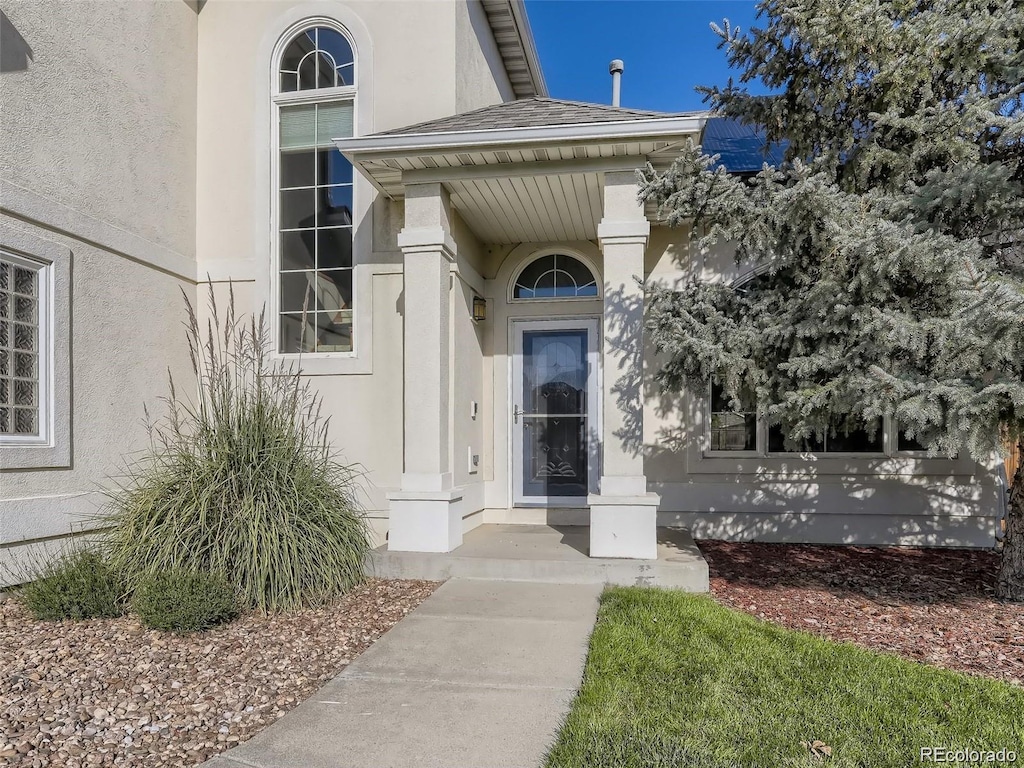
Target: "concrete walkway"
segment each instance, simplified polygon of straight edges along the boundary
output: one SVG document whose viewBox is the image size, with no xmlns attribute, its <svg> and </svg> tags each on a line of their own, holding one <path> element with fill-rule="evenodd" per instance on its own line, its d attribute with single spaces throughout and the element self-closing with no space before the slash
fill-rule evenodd
<svg viewBox="0 0 1024 768">
<path fill-rule="evenodd" d="M 316 694 L 251 740 L 205 763 L 210 768 L 511 768 L 539 767 L 578 688 L 602 587 L 598 584 L 562 584 L 454 579 L 445 584 Z"/>
<path fill-rule="evenodd" d="M 368 575 L 389 579 L 445 580 L 451 578 L 466 578 L 575 584 L 609 584 L 631 586 L 659 586 L 694 592 L 707 592 L 709 588 L 709 567 L 688 531 L 680 528 L 657 528 L 658 560 L 634 560 L 589 557 L 589 528 L 584 526 L 516 525 L 484 524 L 465 534 L 462 545 L 449 553 L 434 553 L 389 551 L 385 546 L 371 552 L 367 566 Z"/>
</svg>

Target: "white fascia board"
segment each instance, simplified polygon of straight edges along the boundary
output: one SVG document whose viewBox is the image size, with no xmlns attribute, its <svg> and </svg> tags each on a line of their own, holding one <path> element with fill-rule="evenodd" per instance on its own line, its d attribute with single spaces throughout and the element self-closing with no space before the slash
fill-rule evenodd
<svg viewBox="0 0 1024 768">
<path fill-rule="evenodd" d="M 531 27 L 529 22 L 524 0 L 510 0 L 510 11 L 518 29 L 528 68 L 535 87 L 536 95 L 542 97 L 548 97 L 549 95 L 536 47 Z"/>
<path fill-rule="evenodd" d="M 445 132 L 333 139 L 340 152 L 350 159 L 371 155 L 386 157 L 418 151 L 443 150 L 447 151 L 472 150 L 485 146 L 512 146 L 520 144 L 537 144 L 592 140 L 641 140 L 659 136 L 677 136 L 681 134 L 695 134 L 701 132 L 709 113 L 696 113 L 692 115 L 658 118 L 594 123 Z"/>
</svg>

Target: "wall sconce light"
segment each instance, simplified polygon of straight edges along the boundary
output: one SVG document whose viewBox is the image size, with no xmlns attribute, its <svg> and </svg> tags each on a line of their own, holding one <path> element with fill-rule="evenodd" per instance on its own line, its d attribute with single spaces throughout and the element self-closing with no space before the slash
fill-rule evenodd
<svg viewBox="0 0 1024 768">
<path fill-rule="evenodd" d="M 474 322 L 480 322 L 486 320 L 486 308 L 487 304 L 484 298 L 474 295 L 472 303 L 472 315 Z"/>
</svg>

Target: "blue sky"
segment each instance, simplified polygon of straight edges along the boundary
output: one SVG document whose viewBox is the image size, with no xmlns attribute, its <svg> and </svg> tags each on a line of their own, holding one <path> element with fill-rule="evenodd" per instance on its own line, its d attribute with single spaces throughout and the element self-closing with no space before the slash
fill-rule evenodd
<svg viewBox="0 0 1024 768">
<path fill-rule="evenodd" d="M 721 23 L 724 18 L 746 30 L 755 18 L 755 0 L 526 0 L 526 6 L 551 97 L 603 103 L 610 103 L 611 81 L 607 65 L 615 57 L 624 60 L 621 106 L 668 111 L 698 110 L 706 108 L 693 86 L 726 83 L 730 74 L 723 51 L 716 48 L 718 37 L 709 29 L 709 21 Z"/>
</svg>

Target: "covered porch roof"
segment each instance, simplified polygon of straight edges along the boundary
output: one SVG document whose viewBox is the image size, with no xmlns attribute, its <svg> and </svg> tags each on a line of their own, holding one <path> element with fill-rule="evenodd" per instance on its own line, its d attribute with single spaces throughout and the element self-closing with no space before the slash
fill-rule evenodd
<svg viewBox="0 0 1024 768">
<path fill-rule="evenodd" d="M 537 97 L 509 102 L 369 136 L 334 140 L 339 149 L 387 198 L 403 199 L 406 185 L 420 183 L 444 183 L 464 220 L 483 242 L 510 243 L 529 241 L 594 240 L 602 213 L 603 173 L 636 169 L 648 163 L 668 165 L 688 139 L 698 140 L 707 118 L 706 112 L 664 113 Z"/>
</svg>

